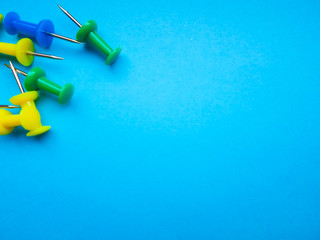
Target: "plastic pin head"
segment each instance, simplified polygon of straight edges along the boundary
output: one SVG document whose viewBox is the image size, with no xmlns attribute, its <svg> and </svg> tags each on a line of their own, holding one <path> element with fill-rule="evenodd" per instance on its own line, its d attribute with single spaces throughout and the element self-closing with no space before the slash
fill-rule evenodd
<svg viewBox="0 0 320 240">
<path fill-rule="evenodd" d="M 35 37 L 40 46 L 44 47 L 48 47 L 52 44 L 53 38 L 52 36 L 47 34 L 47 32 L 52 33 L 54 33 L 54 26 L 52 21 L 46 19 L 39 22 L 36 28 L 36 32 L 35 36 L 29 35 L 31 37 Z"/>
<path fill-rule="evenodd" d="M 16 52 L 15 52 L 17 60 L 23 65 L 25 66 L 29 66 L 33 63 L 34 57 L 33 55 L 27 54 L 27 52 L 34 52 L 35 50 L 34 45 L 31 39 L 25 38 L 18 41 L 18 43 L 16 45 Z"/>
<path fill-rule="evenodd" d="M 1 13 L 0 16 L 0 25 L 3 19 L 3 15 Z"/>
</svg>

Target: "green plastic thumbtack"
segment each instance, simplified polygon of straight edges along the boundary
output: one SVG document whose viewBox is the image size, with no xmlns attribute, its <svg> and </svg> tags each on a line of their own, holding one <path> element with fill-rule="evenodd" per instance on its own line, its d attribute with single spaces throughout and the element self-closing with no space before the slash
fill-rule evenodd
<svg viewBox="0 0 320 240">
<path fill-rule="evenodd" d="M 65 104 L 69 102 L 73 95 L 74 91 L 74 87 L 73 85 L 69 83 L 62 87 L 59 85 L 51 81 L 46 77 L 46 72 L 45 74 L 44 70 L 39 67 L 34 67 L 28 72 L 30 73 L 26 73 L 16 68 L 16 72 L 17 72 L 25 76 L 26 76 L 24 84 L 26 90 L 31 91 L 35 91 L 42 90 L 58 96 L 58 102 L 61 104 Z M 10 68 L 10 66 L 6 64 L 3 64 L 9 68 Z"/>
<path fill-rule="evenodd" d="M 95 21 L 94 20 L 90 20 L 83 25 L 82 25 L 67 11 L 59 5 L 57 6 L 80 28 L 78 32 L 77 31 L 76 39 L 80 42 L 88 42 L 92 45 L 94 46 L 107 57 L 105 64 L 110 65 L 116 60 L 119 55 L 121 51 L 120 47 L 114 50 L 100 37 L 96 31 L 97 29 L 97 25 Z"/>
<path fill-rule="evenodd" d="M 3 19 L 3 15 L 1 13 L 0 15 L 0 23 L 1 23 Z"/>
</svg>

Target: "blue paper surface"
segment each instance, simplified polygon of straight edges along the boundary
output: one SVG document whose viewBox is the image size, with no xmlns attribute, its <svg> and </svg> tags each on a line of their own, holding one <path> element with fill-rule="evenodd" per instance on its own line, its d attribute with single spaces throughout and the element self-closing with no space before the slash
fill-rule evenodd
<svg viewBox="0 0 320 240">
<path fill-rule="evenodd" d="M 69 105 L 63 106 L 58 104 L 56 97 L 42 92 L 36 103 L 41 114 L 43 124 L 53 126 L 49 133 L 35 138 L 28 138 L 24 129 L 16 128 L 12 134 L 0 137 L 0 240 L 27 239 L 38 240 L 69 239 L 179 240 L 192 239 L 279 239 L 320 240 L 320 142 L 319 138 L 320 40 L 319 1 L 233 1 L 139 1 L 117 0 L 103 1 L 63 0 L 57 3 L 67 10 L 82 24 L 91 19 L 98 23 L 98 33 L 114 48 L 120 46 L 124 49 L 116 63 L 110 67 L 103 64 L 106 58 L 90 48 L 56 39 L 48 50 L 35 44 L 36 51 L 64 57 L 63 62 L 36 57 L 33 66 L 40 66 L 46 71 L 48 78 L 62 85 L 70 82 L 75 85 L 75 94 Z M 10 11 L 18 11 L 22 20 L 36 22 L 46 18 L 54 21 L 56 33 L 74 38 L 78 28 L 52 1 L 17 1 L 2 1 L 0 10 L 3 15 Z M 9 68 L 0 67 L 0 104 L 8 104 L 10 98 L 20 92 Z M 8 35 L 0 26 L 0 41 L 15 43 L 19 37 Z M 31 70 L 21 65 L 11 57 L 16 67 L 26 71 Z M 8 63 L 8 57 L 0 55 L 0 64 Z"/>
</svg>

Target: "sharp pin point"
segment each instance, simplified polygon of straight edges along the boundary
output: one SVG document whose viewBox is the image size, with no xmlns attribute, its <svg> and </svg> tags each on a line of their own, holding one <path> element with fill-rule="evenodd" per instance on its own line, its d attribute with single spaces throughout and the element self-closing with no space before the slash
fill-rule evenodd
<svg viewBox="0 0 320 240">
<path fill-rule="evenodd" d="M 81 28 L 82 26 L 72 15 L 58 4 L 58 7 L 72 20 L 77 26 Z"/>
</svg>

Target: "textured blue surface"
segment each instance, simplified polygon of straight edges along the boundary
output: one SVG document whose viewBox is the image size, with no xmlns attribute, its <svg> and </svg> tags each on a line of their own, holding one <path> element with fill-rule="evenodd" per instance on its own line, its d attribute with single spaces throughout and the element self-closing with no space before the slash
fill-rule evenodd
<svg viewBox="0 0 320 240">
<path fill-rule="evenodd" d="M 37 58 L 33 65 L 45 69 L 50 79 L 62 84 L 72 82 L 77 89 L 71 103 L 66 106 L 60 106 L 55 98 L 42 93 L 37 103 L 44 123 L 52 125 L 52 131 L 38 138 L 26 138 L 24 129 L 17 129 L 10 135 L 0 137 L 0 240 L 27 239 L 34 240 L 73 239 L 169 240 L 200 239 L 279 239 L 320 240 L 320 126 L 319 94 L 320 88 L 320 40 L 319 1 L 231 1 L 138 1 L 118 0 L 102 1 L 58 1 L 82 23 L 90 19 L 97 20 L 99 32 L 112 47 L 122 46 L 124 52 L 112 68 L 104 65 L 105 58 L 85 47 L 55 39 L 49 50 L 36 46 L 37 51 L 65 57 L 64 62 Z M 37 22 L 45 18 L 53 20 L 58 34 L 74 37 L 78 28 L 59 9 L 53 1 L 1 1 L 1 12 L 17 11 L 22 19 Z M 6 104 L 11 96 L 19 93 L 11 72 L 4 67 L 0 67 L 0 104 Z M 17 42 L 17 36 L 10 36 L 0 29 L 0 40 L 6 42 Z M 7 63 L 7 57 L 0 56 L 0 64 Z M 28 71 L 14 60 L 16 67 Z"/>
</svg>

